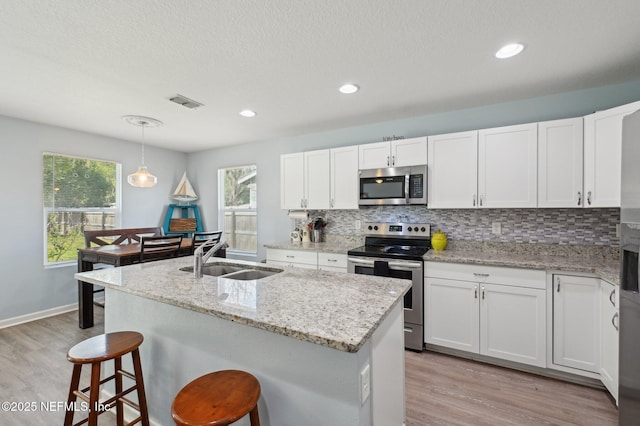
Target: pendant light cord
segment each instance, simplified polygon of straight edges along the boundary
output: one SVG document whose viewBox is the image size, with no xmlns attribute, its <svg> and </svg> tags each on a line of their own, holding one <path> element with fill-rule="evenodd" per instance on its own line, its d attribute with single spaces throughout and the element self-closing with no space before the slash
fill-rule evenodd
<svg viewBox="0 0 640 426">
<path fill-rule="evenodd" d="M 140 125 L 142 133 L 142 137 L 141 156 L 141 163 L 143 167 L 145 164 L 145 156 L 144 158 L 145 150 L 145 137 L 144 130 L 148 123 L 141 120 Z"/>
</svg>

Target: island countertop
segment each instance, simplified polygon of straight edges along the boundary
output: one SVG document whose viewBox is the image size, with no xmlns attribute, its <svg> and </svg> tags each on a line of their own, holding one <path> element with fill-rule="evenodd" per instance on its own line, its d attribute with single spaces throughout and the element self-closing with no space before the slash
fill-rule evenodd
<svg viewBox="0 0 640 426">
<path fill-rule="evenodd" d="M 192 256 L 174 259 L 99 270 L 74 274 L 76 279 L 228 320 L 346 352 L 357 352 L 365 343 L 396 304 L 401 303 L 403 296 L 411 286 L 411 281 L 390 278 L 293 268 L 282 268 L 282 272 L 257 280 L 242 281 L 206 275 L 196 280 L 192 272 L 181 271 L 180 267 L 193 266 Z M 258 263 L 212 257 L 208 263 L 240 264 L 249 269 L 274 269 Z"/>
</svg>

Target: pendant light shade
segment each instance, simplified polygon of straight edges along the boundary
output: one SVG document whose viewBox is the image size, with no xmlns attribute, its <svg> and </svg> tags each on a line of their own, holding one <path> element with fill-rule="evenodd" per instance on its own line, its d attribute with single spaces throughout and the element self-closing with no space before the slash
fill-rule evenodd
<svg viewBox="0 0 640 426">
<path fill-rule="evenodd" d="M 123 119 L 130 124 L 141 127 L 142 131 L 141 160 L 141 164 L 136 172 L 128 175 L 127 178 L 127 182 L 134 187 L 147 188 L 154 187 L 157 183 L 157 177 L 149 172 L 144 161 L 144 149 L 145 145 L 144 136 L 144 131 L 145 127 L 157 127 L 163 124 L 161 121 L 149 117 L 135 116 L 128 115 L 123 117 Z"/>
</svg>

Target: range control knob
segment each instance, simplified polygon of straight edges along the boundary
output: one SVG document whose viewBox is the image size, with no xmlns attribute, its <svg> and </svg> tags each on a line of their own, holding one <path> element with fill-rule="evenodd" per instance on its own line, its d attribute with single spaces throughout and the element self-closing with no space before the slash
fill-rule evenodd
<svg viewBox="0 0 640 426">
<path fill-rule="evenodd" d="M 410 232 L 412 231 L 412 227 L 410 225 L 407 230 Z"/>
<path fill-rule="evenodd" d="M 377 225 L 375 227 L 374 225 L 374 230 L 378 231 L 377 230 L 379 229 Z"/>
<path fill-rule="evenodd" d="M 369 232 L 370 231 L 374 228 L 370 225 L 368 227 Z"/>
<path fill-rule="evenodd" d="M 421 230 L 421 232 L 426 232 L 426 228 L 424 227 L 422 227 Z"/>
<path fill-rule="evenodd" d="M 416 226 L 414 229 L 415 232 L 418 232 L 419 230 L 418 226 L 417 228 Z"/>
</svg>

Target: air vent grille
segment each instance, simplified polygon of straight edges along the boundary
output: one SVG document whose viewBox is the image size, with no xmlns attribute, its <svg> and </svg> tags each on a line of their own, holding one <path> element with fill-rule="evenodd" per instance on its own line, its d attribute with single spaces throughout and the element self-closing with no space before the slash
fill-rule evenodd
<svg viewBox="0 0 640 426">
<path fill-rule="evenodd" d="M 188 108 L 191 109 L 195 109 L 200 107 L 204 105 L 203 104 L 188 98 L 182 95 L 178 94 L 177 95 L 169 99 L 173 102 Z"/>
</svg>

